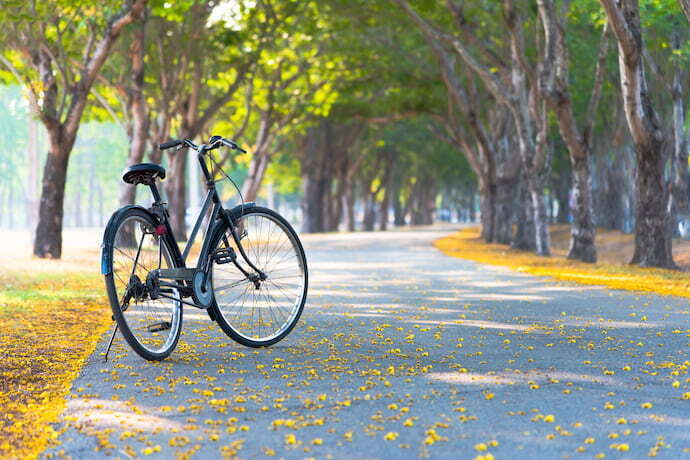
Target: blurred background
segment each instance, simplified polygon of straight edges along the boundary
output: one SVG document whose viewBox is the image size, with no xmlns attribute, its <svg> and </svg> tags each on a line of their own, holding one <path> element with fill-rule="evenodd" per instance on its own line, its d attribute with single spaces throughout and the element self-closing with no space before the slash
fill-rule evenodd
<svg viewBox="0 0 690 460">
<path fill-rule="evenodd" d="M 436 2 L 419 0 L 227 1 L 68 1 L 26 2 L 9 0 L 0 15 L 4 31 L 0 41 L 0 222 L 4 243 L 21 241 L 22 251 L 49 258 L 62 257 L 62 234 L 89 228 L 94 241 L 114 210 L 127 203 L 150 204 L 149 190 L 123 185 L 120 174 L 129 163 L 163 163 L 169 175 L 162 185 L 177 235 L 184 240 L 205 195 L 195 158 L 185 151 L 160 153 L 156 144 L 172 138 L 191 138 L 200 143 L 215 133 L 235 140 L 251 153 L 214 151 L 217 178 L 222 167 L 239 186 L 244 198 L 276 209 L 303 232 L 368 231 L 439 222 L 475 222 L 484 240 L 545 254 L 555 253 L 590 262 L 604 256 L 651 266 L 685 265 L 690 219 L 688 212 L 688 88 L 689 27 L 682 0 L 640 1 L 644 42 L 639 52 L 646 77 L 644 88 L 661 141 L 644 150 L 644 132 L 634 131 L 621 90 L 618 51 L 619 36 L 607 26 L 607 12 L 599 1 L 555 2 L 506 1 Z M 223 200 L 231 207 L 241 199 L 229 181 L 218 182 Z"/>
</svg>

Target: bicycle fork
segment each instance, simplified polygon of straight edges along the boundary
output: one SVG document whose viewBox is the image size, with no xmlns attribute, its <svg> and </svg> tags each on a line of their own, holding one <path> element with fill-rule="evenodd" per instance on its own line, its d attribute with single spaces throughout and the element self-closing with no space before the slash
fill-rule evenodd
<svg viewBox="0 0 690 460">
<path fill-rule="evenodd" d="M 238 229 L 225 212 L 223 216 L 231 231 L 233 239 L 242 257 L 255 273 L 253 274 L 245 270 L 234 260 L 232 261 L 235 265 L 250 281 L 254 283 L 256 289 L 260 289 L 260 282 L 266 280 L 267 278 L 266 274 L 251 262 L 241 243 L 241 237 L 238 233 Z M 226 247 L 229 247 L 229 243 L 225 235 L 223 237 Z"/>
</svg>

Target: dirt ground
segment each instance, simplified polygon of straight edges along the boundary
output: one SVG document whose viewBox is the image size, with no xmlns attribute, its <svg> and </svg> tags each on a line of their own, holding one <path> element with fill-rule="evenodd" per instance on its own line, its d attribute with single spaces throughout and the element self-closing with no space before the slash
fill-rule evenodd
<svg viewBox="0 0 690 460">
<path fill-rule="evenodd" d="M 626 234 L 615 230 L 597 229 L 596 242 L 598 257 L 599 262 L 618 264 L 628 264 L 632 258 L 634 250 L 634 234 Z M 552 252 L 556 255 L 566 256 L 568 250 L 570 233 L 570 225 L 551 225 L 551 234 Z M 690 271 L 690 240 L 673 239 L 673 252 L 675 261 L 682 270 L 686 271 Z"/>
</svg>

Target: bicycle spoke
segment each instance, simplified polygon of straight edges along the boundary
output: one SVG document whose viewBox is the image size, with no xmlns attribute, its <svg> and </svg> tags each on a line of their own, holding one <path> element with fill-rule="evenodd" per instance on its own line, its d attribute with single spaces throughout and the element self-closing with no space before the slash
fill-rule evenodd
<svg viewBox="0 0 690 460">
<path fill-rule="evenodd" d="M 181 317 L 181 305 L 173 300 L 149 300 L 145 285 L 149 273 L 153 267 L 161 268 L 170 266 L 170 256 L 163 240 L 146 230 L 152 228 L 148 220 L 139 216 L 133 216 L 122 221 L 115 234 L 112 246 L 113 280 L 124 325 L 130 332 L 137 344 L 149 353 L 159 353 L 171 349 L 179 332 Z M 125 298 L 129 298 L 127 308 L 122 308 Z M 173 296 L 180 296 L 174 287 L 171 291 Z"/>
<path fill-rule="evenodd" d="M 266 275 L 267 279 L 258 281 L 258 286 L 236 273 L 233 277 L 231 265 L 228 269 L 214 264 L 214 290 L 216 294 L 216 301 L 224 324 L 241 337 L 261 342 L 277 337 L 293 326 L 306 293 L 305 272 L 298 247 L 285 227 L 270 215 L 257 212 L 244 216 L 237 225 L 247 234 L 240 242 L 250 261 Z M 255 272 L 244 258 L 238 258 L 238 262 L 249 273 Z"/>
</svg>

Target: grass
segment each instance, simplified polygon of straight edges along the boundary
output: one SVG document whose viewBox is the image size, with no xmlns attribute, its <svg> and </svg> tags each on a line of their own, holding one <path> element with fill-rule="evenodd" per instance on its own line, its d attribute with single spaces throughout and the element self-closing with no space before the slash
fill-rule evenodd
<svg viewBox="0 0 690 460">
<path fill-rule="evenodd" d="M 631 235 L 622 235 L 617 232 L 601 232 L 598 236 L 598 249 L 600 262 L 592 264 L 569 260 L 564 257 L 568 246 L 563 243 L 563 228 L 556 226 L 551 229 L 554 249 L 552 257 L 540 257 L 530 252 L 515 250 L 503 245 L 486 243 L 480 240 L 478 228 L 464 229 L 452 235 L 441 238 L 434 243 L 437 248 L 448 255 L 491 265 L 502 266 L 533 275 L 551 277 L 557 280 L 628 290 L 686 297 L 690 297 L 690 275 L 684 271 L 644 268 L 625 264 L 632 240 Z M 687 243 L 681 243 L 676 247 L 676 262 L 688 261 Z"/>
<path fill-rule="evenodd" d="M 58 437 L 51 424 L 57 421 L 65 406 L 65 397 L 69 394 L 72 384 L 89 356 L 94 352 L 100 338 L 112 323 L 103 278 L 100 274 L 100 248 L 101 230 L 69 229 L 63 233 L 63 257 L 59 261 L 31 258 L 31 241 L 28 232 L 0 231 L 0 344 L 0 459 L 37 458 L 51 439 Z M 201 244 L 197 242 L 192 253 L 192 258 Z"/>
<path fill-rule="evenodd" d="M 61 261 L 43 261 L 27 257 L 30 252 L 28 246 L 3 237 L 5 245 L 0 261 L 0 386 L 0 458 L 36 458 L 51 439 L 57 436 L 50 423 L 56 422 L 65 405 L 65 398 L 84 363 L 94 350 L 100 337 L 111 323 L 102 278 L 98 272 L 98 249 L 96 245 L 78 250 Z"/>
</svg>

